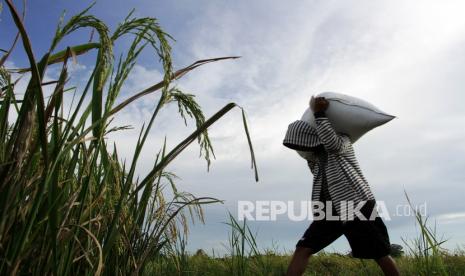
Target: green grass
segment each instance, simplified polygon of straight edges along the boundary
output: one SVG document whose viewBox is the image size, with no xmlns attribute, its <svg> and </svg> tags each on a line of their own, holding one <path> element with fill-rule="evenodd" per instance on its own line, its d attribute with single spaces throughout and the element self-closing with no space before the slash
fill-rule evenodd
<svg viewBox="0 0 465 276">
<path fill-rule="evenodd" d="M 112 31 L 99 19 L 89 13 L 90 8 L 66 20 L 62 19 L 56 29 L 48 51 L 37 60 L 21 17 L 11 0 L 4 5 L 13 18 L 18 30 L 18 38 L 0 58 L 0 274 L 65 275 L 69 274 L 90 275 L 124 275 L 141 273 L 148 262 L 169 251 L 180 233 L 187 233 L 188 219 L 203 221 L 202 205 L 220 202 L 215 198 L 199 197 L 176 189 L 176 175 L 164 169 L 185 149 L 194 141 L 199 142 L 201 154 L 209 165 L 214 153 L 207 129 L 237 105 L 230 102 L 209 118 L 205 117 L 194 96 L 178 89 L 173 82 L 198 67 L 213 62 L 237 58 L 229 57 L 201 60 L 174 72 L 171 57 L 171 37 L 162 30 L 155 18 L 137 18 L 131 13 Z M 154 158 L 151 170 L 144 175 L 135 175 L 140 155 L 150 132 L 156 129 L 158 115 L 170 104 L 177 104 L 180 116 L 184 121 L 191 119 L 196 123 L 192 133 L 173 148 L 167 148 L 165 143 L 159 145 L 159 152 Z M 106 144 L 106 139 L 112 132 L 124 130 L 127 126 L 115 126 L 110 123 L 127 106 L 149 94 L 157 95 L 150 119 L 142 127 L 130 162 L 123 162 L 118 154 L 118 146 Z M 122 98 L 121 92 L 142 51 L 151 52 L 164 72 L 164 78 L 141 91 L 126 91 L 127 98 Z M 95 53 L 95 65 L 89 78 L 77 89 L 69 86 L 68 63 L 77 56 Z M 8 68 L 4 66 L 12 50 L 20 44 L 29 62 L 28 68 Z M 97 40 L 76 45 L 62 45 L 63 39 L 84 28 L 91 29 Z M 61 70 L 58 79 L 47 83 L 42 82 L 46 72 L 52 65 Z M 131 40 L 130 46 L 116 58 L 113 50 L 123 38 Z M 17 82 L 25 74 L 31 74 L 24 96 L 17 89 Z M 258 178 L 244 111 L 242 111 L 244 127 L 251 151 L 252 165 Z M 50 95 L 44 92 L 47 84 L 54 88 Z M 65 101 L 71 97 L 72 103 Z"/>
<path fill-rule="evenodd" d="M 186 265 L 181 270 L 177 270 L 171 259 L 160 259 L 148 265 L 145 275 L 242 275 L 240 274 L 235 274 L 231 266 L 234 261 L 232 257 L 216 258 L 205 255 L 192 255 L 187 258 Z M 360 260 L 338 254 L 329 254 L 323 253 L 312 257 L 307 268 L 305 275 L 341 275 L 339 276 L 384 275 L 375 262 L 371 260 Z M 291 258 L 289 255 L 277 255 L 269 253 L 260 257 L 267 263 L 267 268 L 262 268 L 255 258 L 247 257 L 244 261 L 248 263 L 246 267 L 243 275 L 284 275 Z M 465 255 L 445 255 L 441 258 L 447 275 L 451 275 L 458 276 L 465 275 Z M 395 259 L 402 275 L 440 275 L 431 270 L 428 274 L 423 274 L 419 273 L 415 264 L 415 258 L 411 256 L 395 257 Z"/>
<path fill-rule="evenodd" d="M 414 270 L 419 275 L 449 275 L 450 269 L 447 268 L 444 259 L 444 255 L 447 255 L 440 245 L 447 241 L 439 237 L 435 228 L 429 226 L 427 217 L 423 217 L 419 212 L 414 209 L 409 197 L 406 192 L 405 194 L 408 202 L 414 212 L 416 222 L 420 233 L 418 237 L 410 241 L 404 239 L 404 242 L 408 247 L 411 257 L 410 264 L 415 268 Z"/>
</svg>

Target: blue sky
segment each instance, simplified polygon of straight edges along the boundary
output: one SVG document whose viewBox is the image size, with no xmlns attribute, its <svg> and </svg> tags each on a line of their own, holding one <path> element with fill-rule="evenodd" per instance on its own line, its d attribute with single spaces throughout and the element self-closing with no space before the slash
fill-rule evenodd
<svg viewBox="0 0 465 276">
<path fill-rule="evenodd" d="M 185 91 L 195 93 L 208 117 L 231 100 L 243 106 L 247 112 L 261 179 L 259 183 L 255 183 L 249 166 L 250 160 L 239 110 L 227 115 L 221 123 L 210 128 L 217 158 L 208 173 L 204 161 L 198 158 L 198 147 L 194 145 L 168 168 L 180 176 L 180 188 L 200 196 L 212 196 L 225 200 L 225 204 L 206 207 L 206 224 L 192 227 L 189 248 L 221 251 L 227 238 L 227 209 L 235 214 L 238 200 L 306 200 L 310 198 L 312 177 L 304 161 L 295 153 L 283 147 L 281 143 L 288 124 L 302 116 L 311 95 L 324 91 L 334 91 L 360 97 L 397 116 L 396 120 L 367 134 L 354 145 L 360 164 L 378 200 L 384 200 L 391 211 L 397 204 L 407 204 L 404 194 L 405 189 L 415 203 L 427 203 L 430 220 L 437 223 L 437 231 L 450 239 L 445 245 L 449 250 L 465 245 L 465 202 L 463 198 L 465 187 L 464 101 L 465 33 L 464 3 L 460 1 L 298 1 L 291 3 L 283 1 L 98 1 L 90 12 L 103 20 L 112 28 L 135 7 L 137 16 L 149 16 L 158 18 L 162 27 L 177 40 L 173 44 L 174 63 L 177 69 L 198 59 L 239 54 L 242 59 L 208 65 L 197 70 L 176 83 Z M 36 56 L 42 55 L 48 46 L 62 11 L 67 10 L 67 18 L 88 6 L 90 1 L 54 1 L 28 1 L 26 25 L 30 35 Z M 182 120 L 174 116 L 175 108 L 168 108 L 162 115 L 142 157 L 143 162 L 138 169 L 141 175 L 149 169 L 166 133 L 171 147 L 191 131 L 193 124 L 185 127 Z M 291 250 L 309 222 L 292 222 L 283 218 L 275 222 L 251 223 L 263 247 L 271 247 L 273 242 L 282 250 Z M 115 118 L 115 124 L 132 125 L 136 128 L 107 138 L 115 141 L 124 157 L 130 158 L 142 121 L 148 121 L 154 98 L 149 97 L 131 106 Z M 146 51 L 124 90 L 122 98 L 150 85 L 161 78 L 160 67 L 152 53 Z M 412 217 L 393 217 L 387 224 L 393 243 L 403 244 L 401 238 L 414 238 L 417 234 Z M 15 33 L 9 14 L 5 9 L 0 16 L 0 48 L 7 48 Z M 74 73 L 77 81 L 93 67 L 92 54 L 87 57 L 79 57 Z M 84 30 L 62 43 L 62 47 L 88 41 L 91 30 Z M 18 46 L 11 59 L 15 66 L 23 66 L 27 60 Z M 348 251 L 348 243 L 342 237 L 329 250 Z M 116 50 L 121 51 L 126 46 L 124 41 Z"/>
</svg>

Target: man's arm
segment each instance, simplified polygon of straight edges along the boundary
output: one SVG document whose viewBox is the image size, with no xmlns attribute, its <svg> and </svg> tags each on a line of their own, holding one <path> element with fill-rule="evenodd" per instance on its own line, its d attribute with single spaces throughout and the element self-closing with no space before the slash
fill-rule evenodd
<svg viewBox="0 0 465 276">
<path fill-rule="evenodd" d="M 314 115 L 316 124 L 316 129 L 318 133 L 319 137 L 325 148 L 328 152 L 337 153 L 343 153 L 351 146 L 351 142 L 348 136 L 344 135 L 340 135 L 336 133 L 325 113 L 329 105 L 329 103 L 324 97 L 312 98 L 310 104 L 311 109 L 314 111 Z"/>
</svg>

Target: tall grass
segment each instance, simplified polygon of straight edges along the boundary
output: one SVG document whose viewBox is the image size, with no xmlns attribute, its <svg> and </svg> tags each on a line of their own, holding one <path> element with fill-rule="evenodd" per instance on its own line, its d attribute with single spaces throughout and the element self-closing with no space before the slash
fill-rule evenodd
<svg viewBox="0 0 465 276">
<path fill-rule="evenodd" d="M 446 240 L 439 237 L 435 227 L 429 227 L 428 218 L 421 215 L 421 213 L 416 210 L 406 192 L 405 195 L 408 202 L 415 215 L 416 224 L 419 229 L 419 236 L 411 240 L 402 239 L 408 248 L 409 252 L 412 257 L 412 262 L 416 275 L 448 275 L 443 259 L 445 253 L 441 246 Z"/>
<path fill-rule="evenodd" d="M 207 255 L 201 248 L 193 255 L 186 251 L 187 241 L 187 236 L 179 235 L 178 239 L 165 248 L 162 254 L 152 261 L 145 272 L 148 275 L 218 275 L 222 274 L 229 275 L 282 275 L 285 273 L 287 266 L 286 260 L 282 260 L 281 256 L 276 256 L 271 250 L 264 251 L 259 248 L 256 238 L 257 234 L 252 232 L 249 226 L 245 220 L 240 222 L 235 219 L 233 215 L 229 214 L 229 221 L 225 222 L 229 230 L 227 242 L 224 246 L 226 250 L 226 254 L 218 257 L 213 250 L 212 255 Z"/>
<path fill-rule="evenodd" d="M 263 268 L 265 267 L 262 254 L 259 249 L 256 239 L 257 235 L 253 233 L 245 220 L 241 223 L 236 220 L 232 214 L 229 214 L 229 222 L 225 223 L 230 227 L 230 233 L 228 241 L 228 245 L 230 260 L 229 266 L 231 275 L 248 275 L 251 271 L 255 271 L 258 275 L 264 272 Z"/>
<path fill-rule="evenodd" d="M 234 57 L 201 60 L 174 72 L 171 57 L 170 36 L 163 31 L 155 18 L 137 18 L 131 14 L 112 32 L 100 19 L 88 14 L 90 7 L 66 21 L 62 18 L 47 52 L 37 61 L 22 19 L 11 0 L 6 0 L 6 5 L 17 27 L 22 46 L 29 62 L 29 68 L 6 69 L 4 65 L 15 45 L 0 59 L 0 246 L 0 274 L 45 274 L 124 275 L 141 273 L 149 261 L 155 258 L 182 233 L 187 232 L 188 218 L 203 221 L 202 204 L 217 203 L 218 199 L 195 196 L 175 189 L 174 174 L 164 169 L 188 146 L 196 139 L 208 164 L 214 155 L 207 129 L 237 105 L 229 103 L 207 120 L 193 95 L 184 93 L 172 85 L 172 81 L 205 64 Z M 171 103 L 176 103 L 183 119 L 193 118 L 197 128 L 172 150 L 162 144 L 149 172 L 141 176 L 135 173 L 144 145 L 160 111 Z M 117 146 L 107 145 L 104 137 L 122 128 L 110 128 L 110 121 L 128 105 L 153 92 L 159 96 L 149 121 L 141 128 L 131 163 L 120 162 Z M 143 50 L 151 51 L 159 57 L 164 73 L 162 81 L 125 99 L 121 99 L 120 92 Z M 68 67 L 70 59 L 96 50 L 95 65 L 81 92 L 74 91 L 75 104 L 65 110 L 65 93 L 70 93 Z M 98 37 L 98 41 L 57 49 L 64 38 L 83 28 L 91 28 Z M 30 79 L 23 97 L 18 99 L 16 74 L 24 74 L 30 72 Z M 62 64 L 59 79 L 46 83 L 42 81 L 50 64 Z M 133 40 L 126 52 L 115 60 L 113 50 L 122 37 L 129 37 Z M 244 115 L 242 111 L 244 125 L 251 152 L 252 166 L 258 179 L 254 156 Z M 48 98 L 44 95 L 44 85 L 54 85 L 54 90 Z"/>
</svg>

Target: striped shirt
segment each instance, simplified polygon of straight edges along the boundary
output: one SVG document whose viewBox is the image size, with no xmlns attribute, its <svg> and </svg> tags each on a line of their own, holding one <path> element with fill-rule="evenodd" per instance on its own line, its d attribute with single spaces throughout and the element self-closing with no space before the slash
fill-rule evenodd
<svg viewBox="0 0 465 276">
<path fill-rule="evenodd" d="M 321 166 L 317 154 L 313 153 L 309 154 L 307 160 L 308 165 L 313 175 L 312 201 L 319 201 L 322 193 L 322 188 L 326 184 L 333 204 L 338 214 L 342 214 L 341 220 L 349 219 L 353 219 L 353 214 L 347 213 L 346 210 L 341 210 L 341 201 L 352 202 L 356 207 L 360 202 L 375 199 L 373 194 L 359 166 L 351 143 L 349 137 L 343 134 L 337 134 L 326 116 L 315 116 L 316 128 L 306 122 L 299 120 L 290 124 L 283 142 L 285 146 L 298 151 L 308 151 L 312 152 L 312 148 L 322 145 L 327 153 L 327 159 L 325 166 Z"/>
<path fill-rule="evenodd" d="M 318 165 L 320 169 L 319 172 L 324 171 L 327 165 L 327 159 L 328 155 L 323 145 L 318 145 L 320 146 L 312 147 L 311 152 L 313 157 L 317 160 L 318 160 Z M 323 202 L 330 201 L 331 197 L 328 190 L 327 181 L 325 177 L 325 174 L 321 174 L 321 191 L 320 195 L 319 200 Z"/>
</svg>

